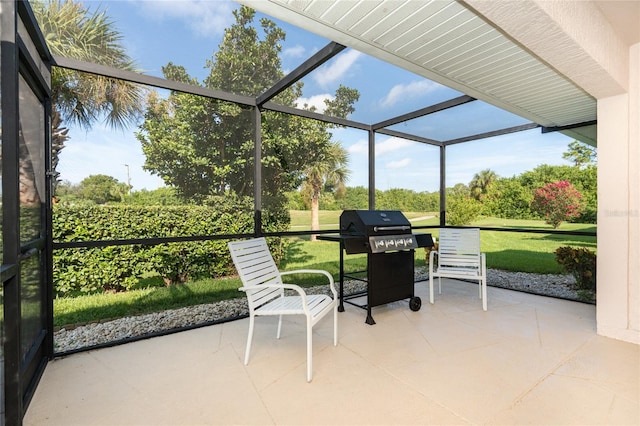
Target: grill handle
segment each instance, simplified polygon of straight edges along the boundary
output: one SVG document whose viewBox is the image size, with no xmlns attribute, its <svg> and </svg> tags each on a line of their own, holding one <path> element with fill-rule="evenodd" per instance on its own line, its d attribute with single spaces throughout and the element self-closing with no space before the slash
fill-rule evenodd
<svg viewBox="0 0 640 426">
<path fill-rule="evenodd" d="M 411 228 L 410 226 L 406 226 L 402 225 L 404 226 L 376 226 L 373 228 L 374 232 L 385 231 L 399 231 L 410 230 Z"/>
</svg>

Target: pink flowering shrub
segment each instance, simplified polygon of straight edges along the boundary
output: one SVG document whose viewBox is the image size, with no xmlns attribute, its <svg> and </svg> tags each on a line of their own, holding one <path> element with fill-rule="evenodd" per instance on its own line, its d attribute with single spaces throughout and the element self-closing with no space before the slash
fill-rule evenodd
<svg viewBox="0 0 640 426">
<path fill-rule="evenodd" d="M 565 180 L 547 184 L 544 186 L 535 190 L 533 200 L 531 203 L 531 209 L 544 217 L 546 223 L 552 225 L 555 230 L 564 221 L 579 216 L 583 208 L 582 195 L 570 182 Z"/>
</svg>

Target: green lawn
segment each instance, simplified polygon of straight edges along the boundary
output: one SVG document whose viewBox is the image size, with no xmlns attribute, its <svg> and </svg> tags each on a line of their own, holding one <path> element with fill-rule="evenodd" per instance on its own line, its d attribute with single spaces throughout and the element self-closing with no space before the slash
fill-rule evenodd
<svg viewBox="0 0 640 426">
<path fill-rule="evenodd" d="M 162 286 L 139 289 L 118 293 L 109 293 L 89 295 L 70 298 L 54 298 L 54 327 L 60 327 L 71 324 L 80 324 L 124 317 L 207 303 L 211 303 L 236 297 L 244 297 L 244 293 L 238 291 L 240 280 L 236 278 L 225 278 L 221 279 L 210 279 L 194 281 L 187 284 L 169 287 Z"/>
<path fill-rule="evenodd" d="M 565 246 L 584 247 L 596 251 L 596 237 L 513 232 L 481 231 L 481 248 L 487 255 L 487 267 L 491 268 L 515 271 L 539 273 L 563 273 L 562 269 L 555 260 L 554 252 L 558 247 Z M 542 221 L 524 220 L 512 220 L 493 218 L 485 218 L 474 223 L 474 225 L 484 227 L 503 227 L 521 229 L 552 230 L 551 226 L 546 224 Z M 584 232 L 596 232 L 596 225 L 583 224 L 563 223 L 558 230 Z"/>
<path fill-rule="evenodd" d="M 72 324 L 85 323 L 205 303 L 210 303 L 244 295 L 236 289 L 241 285 L 239 279 L 235 278 L 196 280 L 187 284 L 168 288 L 161 285 L 149 286 L 124 293 L 91 295 L 72 298 L 59 298 L 54 300 L 54 323 L 56 327 Z M 482 231 L 482 250 L 487 254 L 487 268 L 539 273 L 563 273 L 555 259 L 554 252 L 558 247 L 568 245 L 596 250 L 596 237 L 589 237 L 512 232 Z M 339 252 L 337 243 L 324 241 L 311 242 L 308 237 L 290 237 L 287 254 L 281 265 L 282 270 L 305 268 L 328 270 L 337 280 L 339 272 Z M 550 226 L 540 221 L 510 220 L 487 218 L 472 224 L 484 227 L 503 227 L 551 230 Z M 345 267 L 349 272 L 366 269 L 366 255 L 346 255 Z M 429 212 L 404 213 L 409 219 L 426 218 L 411 223 L 415 226 L 437 225 L 438 221 Z M 292 230 L 302 230 L 310 220 L 309 212 L 292 211 Z M 340 212 L 325 212 L 320 215 L 323 229 L 337 229 Z M 573 224 L 562 224 L 560 230 L 585 231 L 595 232 L 595 225 Z M 315 276 L 296 277 L 303 286 L 311 286 L 319 283 Z M 425 266 L 425 251 L 419 248 L 416 252 L 416 266 Z M 437 229 L 432 229 L 432 234 L 437 238 Z M 148 284 L 162 280 L 146 280 Z"/>
</svg>

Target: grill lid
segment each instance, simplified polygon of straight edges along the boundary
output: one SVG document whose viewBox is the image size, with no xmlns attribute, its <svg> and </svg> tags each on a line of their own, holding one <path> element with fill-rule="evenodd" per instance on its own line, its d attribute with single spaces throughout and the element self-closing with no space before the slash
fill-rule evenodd
<svg viewBox="0 0 640 426">
<path fill-rule="evenodd" d="M 340 217 L 340 230 L 341 234 L 366 236 L 377 235 L 404 234 L 411 234 L 411 224 L 401 211 L 387 210 L 344 210 Z"/>
</svg>

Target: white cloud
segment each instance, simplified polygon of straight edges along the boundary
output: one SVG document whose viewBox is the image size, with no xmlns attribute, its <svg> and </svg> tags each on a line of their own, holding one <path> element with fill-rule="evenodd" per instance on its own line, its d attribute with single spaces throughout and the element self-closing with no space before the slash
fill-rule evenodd
<svg viewBox="0 0 640 426">
<path fill-rule="evenodd" d="M 350 154 L 365 154 L 365 156 L 368 152 L 368 141 L 366 140 L 359 140 L 348 147 L 347 150 Z"/>
<path fill-rule="evenodd" d="M 145 16 L 156 20 L 161 23 L 167 20 L 175 19 L 183 22 L 195 35 L 203 37 L 223 35 L 224 30 L 232 24 L 234 19 L 232 13 L 233 10 L 237 8 L 237 4 L 229 0 L 156 0 L 154 1 L 135 1 L 134 3 L 139 6 Z"/>
<path fill-rule="evenodd" d="M 415 145 L 415 143 L 399 138 L 392 137 L 382 141 L 376 142 L 375 147 L 375 151 L 376 157 L 380 155 L 387 155 L 395 151 L 406 149 Z M 368 140 L 363 139 L 354 143 L 347 149 L 350 154 L 368 154 Z"/>
<path fill-rule="evenodd" d="M 387 169 L 401 169 L 407 167 L 411 163 L 411 159 L 409 158 L 405 158 L 397 161 L 392 161 L 387 163 L 386 166 Z"/>
<path fill-rule="evenodd" d="M 409 98 L 414 98 L 422 96 L 439 88 L 443 87 L 437 83 L 427 80 L 423 80 L 419 81 L 416 81 L 406 84 L 395 85 L 381 101 L 381 106 L 386 107 L 390 107 L 402 100 Z"/>
<path fill-rule="evenodd" d="M 336 82 L 342 80 L 344 75 L 348 72 L 356 61 L 362 54 L 355 50 L 350 50 L 345 53 L 337 56 L 329 65 L 322 67 L 314 72 L 312 75 L 314 80 L 321 86 L 326 86 Z"/>
<path fill-rule="evenodd" d="M 403 139 L 392 137 L 380 142 L 376 143 L 375 148 L 375 152 L 376 156 L 383 154 L 387 154 L 391 152 L 407 148 L 411 146 L 415 146 L 415 143 Z"/>
<path fill-rule="evenodd" d="M 288 57 L 299 58 L 304 57 L 305 55 L 306 50 L 304 46 L 300 45 L 297 45 L 292 47 L 284 49 L 282 53 L 284 57 Z"/>
<path fill-rule="evenodd" d="M 316 108 L 316 112 L 323 113 L 326 106 L 324 102 L 325 99 L 330 99 L 331 101 L 334 97 L 329 94 L 318 94 L 320 95 L 315 95 L 308 98 L 301 97 L 296 100 L 297 108 L 304 108 L 305 103 L 309 107 L 313 106 Z"/>
</svg>

